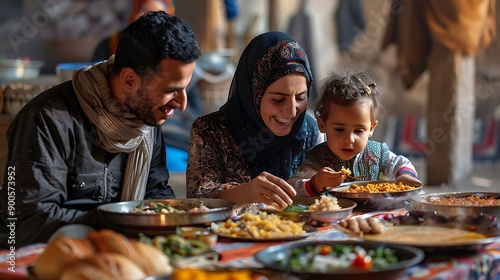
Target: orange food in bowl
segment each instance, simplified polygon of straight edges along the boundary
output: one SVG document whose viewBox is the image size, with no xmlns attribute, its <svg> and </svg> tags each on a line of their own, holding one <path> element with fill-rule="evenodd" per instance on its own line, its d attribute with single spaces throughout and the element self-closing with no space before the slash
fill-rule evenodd
<svg viewBox="0 0 500 280">
<path fill-rule="evenodd" d="M 346 190 L 343 192 L 354 193 L 379 193 L 398 192 L 412 190 L 416 189 L 414 186 L 400 182 L 393 182 L 395 183 L 387 182 L 382 183 L 371 183 L 364 185 L 353 184 Z"/>
<path fill-rule="evenodd" d="M 263 279 L 267 279 L 260 276 L 255 276 L 251 271 L 247 270 L 239 270 L 217 271 L 211 271 L 193 268 L 182 268 L 174 271 L 172 278 L 174 280 L 191 280 L 195 279 L 218 280 L 226 279 L 237 280 L 246 280 Z"/>
</svg>

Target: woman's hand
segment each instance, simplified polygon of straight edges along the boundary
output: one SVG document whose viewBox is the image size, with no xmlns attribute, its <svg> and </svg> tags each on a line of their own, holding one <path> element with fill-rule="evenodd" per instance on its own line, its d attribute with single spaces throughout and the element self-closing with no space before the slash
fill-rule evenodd
<svg viewBox="0 0 500 280">
<path fill-rule="evenodd" d="M 322 191 L 324 191 L 325 188 L 330 187 L 337 187 L 346 179 L 347 175 L 344 174 L 343 175 L 341 171 L 335 171 L 332 169 L 328 167 L 323 167 L 323 168 L 319 170 L 317 174 L 313 177 L 313 182 L 316 187 Z"/>
<path fill-rule="evenodd" d="M 292 204 L 293 202 L 291 198 L 295 196 L 296 192 L 294 188 L 284 180 L 267 172 L 262 172 L 248 183 L 242 184 L 246 191 L 241 195 L 245 195 L 249 203 L 263 203 L 271 206 L 277 209 L 283 209 Z"/>
<path fill-rule="evenodd" d="M 421 181 L 416 178 L 415 178 L 408 174 L 403 174 L 398 177 L 397 176 L 397 181 L 406 182 L 422 184 Z"/>
</svg>

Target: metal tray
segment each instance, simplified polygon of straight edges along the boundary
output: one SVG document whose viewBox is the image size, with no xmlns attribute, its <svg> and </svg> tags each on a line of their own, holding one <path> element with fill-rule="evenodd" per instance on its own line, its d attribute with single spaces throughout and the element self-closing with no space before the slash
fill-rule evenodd
<svg viewBox="0 0 500 280">
<path fill-rule="evenodd" d="M 493 197 L 500 200 L 500 193 L 492 192 L 451 192 L 449 193 L 439 193 L 420 195 L 414 196 L 405 207 L 408 211 L 423 211 L 436 212 L 440 215 L 447 217 L 483 215 L 491 215 L 496 217 L 500 217 L 500 206 L 461 206 L 441 205 L 432 203 L 432 199 L 436 199 L 450 197 L 462 197 L 475 196 L 483 198 L 486 197 Z"/>
<path fill-rule="evenodd" d="M 484 235 L 486 238 L 466 241 L 442 242 L 436 242 L 429 238 L 424 240 L 420 239 L 413 241 L 405 238 L 404 240 L 394 240 L 392 237 L 387 240 L 376 242 L 382 242 L 393 245 L 405 245 L 417 247 L 425 251 L 426 254 L 440 255 L 463 254 L 474 253 L 485 249 L 487 245 L 491 244 L 496 241 L 500 235 L 500 225 L 498 220 L 494 217 L 486 215 L 476 215 L 456 217 L 446 217 L 433 212 L 413 211 L 403 215 L 393 217 L 387 220 L 388 224 L 392 225 L 399 228 L 402 233 L 405 226 L 417 226 L 420 232 L 425 232 L 425 227 L 452 229 L 460 229 Z M 366 235 L 362 238 L 366 240 Z"/>
<path fill-rule="evenodd" d="M 332 211 L 322 211 L 314 212 L 304 211 L 300 212 L 290 211 L 280 211 L 273 209 L 263 209 L 264 211 L 275 214 L 285 219 L 291 220 L 295 222 L 307 222 L 305 223 L 316 221 L 326 223 L 334 222 L 342 219 L 351 215 L 353 211 L 357 204 L 353 201 L 348 199 L 337 198 L 338 205 L 342 208 L 340 210 Z M 318 196 L 313 196 L 309 197 L 293 197 L 292 199 L 294 204 L 305 205 L 309 206 L 315 203 L 315 200 L 321 198 Z"/>
<path fill-rule="evenodd" d="M 301 279 L 334 279 L 338 280 L 343 279 L 359 279 L 363 280 L 370 279 L 395 279 L 403 273 L 405 269 L 421 262 L 425 256 L 422 250 L 410 246 L 394 245 L 387 245 L 379 243 L 358 241 L 352 241 L 338 240 L 336 241 L 305 241 L 291 242 L 272 246 L 261 251 L 255 255 L 255 259 L 267 268 L 273 269 L 297 275 Z M 288 267 L 281 265 L 278 261 L 289 259 L 295 249 L 304 248 L 317 244 L 324 244 L 333 245 L 340 244 L 360 246 L 368 250 L 375 249 L 381 246 L 390 248 L 395 250 L 395 254 L 401 261 L 385 269 L 374 270 L 346 269 L 341 269 L 327 273 L 313 272 L 301 272 L 293 271 Z"/>
<path fill-rule="evenodd" d="M 134 201 L 111 203 L 102 205 L 97 208 L 105 220 L 113 229 L 118 230 L 127 235 L 131 235 L 136 236 L 140 233 L 151 236 L 175 233 L 176 227 L 181 226 L 209 225 L 213 222 L 225 220 L 231 217 L 233 213 L 234 203 L 226 200 L 218 199 L 200 198 L 192 199 L 163 199 Z M 205 212 L 189 213 L 174 213 L 166 214 L 158 213 L 156 214 L 136 213 L 131 212 L 135 207 L 144 202 L 159 202 L 170 205 L 178 209 L 187 210 L 197 207 L 200 207 L 201 203 L 211 209 Z"/>
<path fill-rule="evenodd" d="M 422 185 L 420 184 L 409 182 L 403 182 L 406 184 L 415 186 L 416 188 L 412 190 L 397 192 L 373 193 L 348 193 L 343 190 L 348 190 L 351 185 L 355 184 L 363 186 L 368 184 L 387 183 L 395 183 L 398 181 L 387 181 L 379 180 L 377 181 L 358 181 L 343 183 L 338 188 L 329 189 L 328 193 L 338 198 L 344 198 L 352 200 L 357 203 L 356 209 L 363 210 L 392 210 L 406 207 L 405 206 L 405 201 L 407 201 L 416 195 L 422 192 Z"/>
</svg>

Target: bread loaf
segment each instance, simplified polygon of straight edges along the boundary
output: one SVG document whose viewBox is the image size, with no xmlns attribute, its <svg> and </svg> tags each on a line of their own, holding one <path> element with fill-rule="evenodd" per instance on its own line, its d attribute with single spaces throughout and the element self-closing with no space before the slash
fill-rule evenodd
<svg viewBox="0 0 500 280">
<path fill-rule="evenodd" d="M 97 232 L 90 233 L 87 237 L 95 246 L 98 252 L 107 253 L 116 253 L 127 257 L 133 259 L 135 258 L 135 250 L 132 246 L 127 238 L 122 234 L 106 229 L 104 229 Z"/>
<path fill-rule="evenodd" d="M 60 236 L 48 243 L 45 250 L 36 261 L 34 269 L 38 280 L 55 280 L 59 279 L 70 280 L 84 280 L 88 279 L 113 280 L 117 279 L 124 280 L 130 279 L 134 280 L 141 279 L 147 276 L 171 274 L 173 270 L 168 258 L 159 248 L 133 240 L 129 241 L 124 235 L 110 230 L 102 230 L 98 232 L 90 233 L 85 239 Z"/>
<path fill-rule="evenodd" d="M 118 279 L 123 280 L 138 280 L 143 279 L 146 275 L 141 268 L 140 268 L 131 260 L 125 256 L 114 253 L 99 253 L 74 262 L 72 265 L 65 269 L 61 275 L 61 280 L 93 280 L 97 279 L 102 280 L 114 280 Z"/>
<path fill-rule="evenodd" d="M 139 267 L 140 266 L 147 275 L 162 275 L 171 274 L 173 271 L 172 267 L 169 262 L 169 258 L 159 249 L 156 247 L 133 240 L 129 241 L 136 251 L 136 255 L 135 260 Z"/>
<path fill-rule="evenodd" d="M 89 240 L 80 238 L 75 238 L 63 236 L 59 236 L 47 245 L 44 252 L 40 255 L 34 265 L 34 270 L 38 280 L 48 280 L 59 279 L 61 273 L 65 267 L 78 260 L 82 259 L 95 253 L 95 248 Z"/>
</svg>

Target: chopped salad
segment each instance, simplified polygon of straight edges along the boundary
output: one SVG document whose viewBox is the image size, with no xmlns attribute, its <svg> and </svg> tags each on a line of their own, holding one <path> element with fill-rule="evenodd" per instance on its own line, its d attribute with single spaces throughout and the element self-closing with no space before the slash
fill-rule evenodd
<svg viewBox="0 0 500 280">
<path fill-rule="evenodd" d="M 393 249 L 383 246 L 379 247 L 374 250 L 367 250 L 360 246 L 340 244 L 333 245 L 325 244 L 318 244 L 300 248 L 294 248 L 289 258 L 278 261 L 279 265 L 285 268 L 289 268 L 292 272 L 304 272 L 327 273 L 345 269 L 351 269 L 370 270 L 383 269 L 398 262 L 398 258 Z"/>
</svg>

